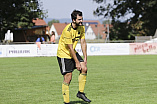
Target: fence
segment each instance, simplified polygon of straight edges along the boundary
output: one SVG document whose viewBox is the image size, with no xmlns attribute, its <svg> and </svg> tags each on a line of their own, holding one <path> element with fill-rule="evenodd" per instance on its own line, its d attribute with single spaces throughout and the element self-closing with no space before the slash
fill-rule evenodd
<svg viewBox="0 0 157 104">
<path fill-rule="evenodd" d="M 135 40 L 114 40 L 110 41 L 112 40 L 99 39 L 95 39 L 93 40 L 86 40 L 86 43 L 140 43 L 148 41 L 149 40 L 137 40 L 139 41 Z M 19 44 L 36 44 L 36 42 L 0 42 L 0 45 L 6 45 Z M 59 40 L 56 40 L 56 44 L 58 44 Z M 44 42 L 47 44 L 49 44 L 49 42 Z"/>
<path fill-rule="evenodd" d="M 143 54 L 141 55 L 152 54 L 157 54 L 157 43 L 87 43 L 87 54 L 90 55 L 136 55 Z M 30 57 L 47 56 L 56 56 L 57 54 L 57 52 L 58 44 L 41 44 L 40 46 L 36 44 L 17 44 L 13 45 L 0 45 L 0 57 Z M 76 48 L 76 51 L 81 55 L 83 55 L 80 44 L 78 44 Z"/>
</svg>

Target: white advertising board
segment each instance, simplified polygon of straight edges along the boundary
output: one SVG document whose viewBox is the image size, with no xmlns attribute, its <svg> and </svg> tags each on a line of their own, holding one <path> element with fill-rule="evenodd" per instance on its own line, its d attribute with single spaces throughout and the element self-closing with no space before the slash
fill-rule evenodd
<svg viewBox="0 0 157 104">
<path fill-rule="evenodd" d="M 58 44 L 41 44 L 41 48 L 39 49 L 37 46 L 37 56 L 57 56 L 57 54 Z"/>
<path fill-rule="evenodd" d="M 0 57 L 5 57 L 4 53 L 5 55 L 5 51 L 4 47 L 5 49 L 4 45 L 0 45 Z"/>
<path fill-rule="evenodd" d="M 36 45 L 31 45 L 33 44 L 29 45 L 5 45 L 1 48 L 3 48 L 2 55 L 4 57 L 28 57 L 35 56 L 37 51 L 36 52 L 37 48 Z"/>
<path fill-rule="evenodd" d="M 41 44 L 40 46 L 36 44 L 28 44 L 24 45 L 1 45 L 0 48 L 0 57 L 26 57 L 43 56 L 57 56 L 57 52 L 58 44 Z M 87 55 L 129 55 L 129 43 L 88 43 L 87 46 Z M 80 55 L 83 55 L 80 44 L 79 43 L 76 47 L 76 51 L 79 52 Z"/>
<path fill-rule="evenodd" d="M 129 55 L 129 44 L 127 43 L 117 43 L 119 44 L 115 43 L 97 43 L 95 44 L 88 44 L 87 49 L 88 56 L 89 55 Z"/>
</svg>

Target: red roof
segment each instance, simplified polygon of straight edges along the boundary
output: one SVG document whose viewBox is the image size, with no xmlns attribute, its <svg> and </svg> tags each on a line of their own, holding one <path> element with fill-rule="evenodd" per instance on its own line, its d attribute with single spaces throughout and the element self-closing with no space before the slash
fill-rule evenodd
<svg viewBox="0 0 157 104">
<path fill-rule="evenodd" d="M 95 34 L 98 35 L 98 33 L 101 35 L 103 35 L 103 33 L 105 30 L 105 28 L 103 24 L 97 24 L 99 25 L 91 24 L 90 25 L 92 28 Z"/>
<path fill-rule="evenodd" d="M 97 20 L 90 20 L 90 21 L 86 20 L 82 22 L 86 22 L 90 23 L 91 22 L 91 23 L 95 22 L 99 23 L 97 25 L 93 24 L 90 24 L 90 25 L 92 29 L 96 36 L 97 34 L 98 36 L 98 32 L 102 37 L 104 40 L 106 37 L 106 33 L 105 33 L 107 30 L 107 24 L 104 28 L 104 25 L 102 24 Z M 53 23 L 54 26 L 58 35 L 61 35 L 63 30 L 66 26 L 67 25 L 70 23 Z"/>
<path fill-rule="evenodd" d="M 34 19 L 33 22 L 34 24 L 35 22 L 35 26 L 46 25 L 47 25 L 45 21 L 42 19 L 36 18 L 38 19 Z"/>
<path fill-rule="evenodd" d="M 82 22 L 93 23 L 94 23 L 94 22 L 98 24 L 90 24 L 90 25 L 92 29 L 96 36 L 97 34 L 98 36 L 98 32 L 100 36 L 101 35 L 104 40 L 106 38 L 106 34 L 105 33 L 106 29 L 103 24 L 102 24 L 97 20 L 87 20 Z"/>
<path fill-rule="evenodd" d="M 63 30 L 66 26 L 67 25 L 69 24 L 67 23 L 53 23 L 54 26 L 56 30 L 58 35 L 61 35 Z"/>
<path fill-rule="evenodd" d="M 99 24 L 101 23 L 97 20 L 83 20 L 83 22 L 90 22 L 88 23 L 92 22 L 90 23 L 94 22 L 97 22 Z"/>
</svg>

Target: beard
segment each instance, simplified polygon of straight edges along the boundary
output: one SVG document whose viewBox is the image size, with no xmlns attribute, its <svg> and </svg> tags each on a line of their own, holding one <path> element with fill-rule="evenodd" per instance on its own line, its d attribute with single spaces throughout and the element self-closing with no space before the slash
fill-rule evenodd
<svg viewBox="0 0 157 104">
<path fill-rule="evenodd" d="M 82 22 L 78 22 L 80 23 L 76 23 L 76 26 L 82 26 L 83 25 Z"/>
</svg>

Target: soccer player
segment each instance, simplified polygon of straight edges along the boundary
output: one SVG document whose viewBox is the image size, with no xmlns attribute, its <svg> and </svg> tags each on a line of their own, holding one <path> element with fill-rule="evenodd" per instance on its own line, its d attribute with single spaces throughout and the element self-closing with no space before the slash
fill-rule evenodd
<svg viewBox="0 0 157 104">
<path fill-rule="evenodd" d="M 72 73 L 74 69 L 76 69 L 81 72 L 80 73 L 78 78 L 79 84 L 79 90 L 76 96 L 79 98 L 80 98 L 87 102 L 91 102 L 85 95 L 84 90 L 86 81 L 87 71 L 87 56 L 86 47 L 87 49 L 85 38 L 85 28 L 82 23 L 83 21 L 82 12 L 77 10 L 74 10 L 71 15 L 72 23 L 68 24 L 64 29 L 62 32 L 59 42 L 58 47 L 57 53 L 57 57 L 60 68 L 61 73 L 64 77 L 64 80 L 62 84 L 62 92 L 65 104 L 69 104 L 70 100 L 69 99 L 69 87 L 72 77 Z M 79 40 L 80 40 L 82 50 L 84 58 L 84 61 L 82 58 L 76 51 L 75 48 Z"/>
</svg>

